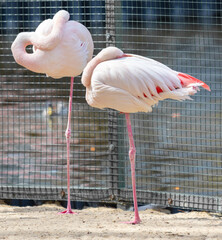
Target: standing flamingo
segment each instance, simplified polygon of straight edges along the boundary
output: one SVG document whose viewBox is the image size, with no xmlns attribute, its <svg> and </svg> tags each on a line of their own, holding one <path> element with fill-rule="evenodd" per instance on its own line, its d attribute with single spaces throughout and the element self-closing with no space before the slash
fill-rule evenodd
<svg viewBox="0 0 222 240">
<path fill-rule="evenodd" d="M 75 21 L 68 21 L 70 16 L 68 12 L 64 10 L 58 11 L 52 19 L 49 19 L 42 22 L 37 28 L 35 32 L 27 32 L 19 33 L 11 47 L 12 52 L 15 60 L 19 64 L 34 72 L 40 73 L 44 73 L 54 78 L 59 78 L 67 76 L 71 76 L 71 81 L 69 103 L 69 107 L 67 128 L 65 133 L 67 144 L 67 189 L 68 195 L 67 210 L 61 213 L 74 213 L 71 208 L 70 197 L 70 156 L 70 143 L 71 129 L 70 125 L 71 121 L 72 101 L 74 76 L 81 74 L 88 61 L 91 60 L 93 52 L 93 43 L 91 35 L 85 26 Z M 33 53 L 29 54 L 25 51 L 28 45 L 33 45 Z"/>
<path fill-rule="evenodd" d="M 86 100 L 90 106 L 102 109 L 105 108 L 110 108 L 125 113 L 128 132 L 130 149 L 129 152 L 129 157 L 131 165 L 132 184 L 133 192 L 135 219 L 126 223 L 137 224 L 141 222 L 138 211 L 136 191 L 135 162 L 135 157 L 136 151 L 132 131 L 129 113 L 142 112 L 152 112 L 152 106 L 157 104 L 159 100 L 163 100 L 169 98 L 179 100 L 191 99 L 188 95 L 193 95 L 200 89 L 197 87 L 201 86 L 207 90 L 210 90 L 209 86 L 197 79 L 189 75 L 175 71 L 157 61 L 137 55 L 129 54 L 125 54 L 119 49 L 115 47 L 109 47 L 104 49 L 88 63 L 83 72 L 82 78 L 82 82 L 86 89 Z"/>
</svg>

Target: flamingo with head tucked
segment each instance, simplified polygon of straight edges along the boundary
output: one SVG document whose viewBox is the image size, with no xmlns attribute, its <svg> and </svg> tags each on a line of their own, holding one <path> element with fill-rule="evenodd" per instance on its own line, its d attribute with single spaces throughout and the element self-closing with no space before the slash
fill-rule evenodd
<svg viewBox="0 0 222 240">
<path fill-rule="evenodd" d="M 197 79 L 187 74 L 175 71 L 164 65 L 154 60 L 140 56 L 131 54 L 125 54 L 119 49 L 115 47 L 109 47 L 104 49 L 90 61 L 92 54 L 93 44 L 90 35 L 86 29 L 81 25 L 72 21 L 68 22 L 68 14 L 64 11 L 59 11 L 49 23 L 50 27 L 44 28 L 49 24 L 44 22 L 37 28 L 36 32 L 28 35 L 41 33 L 39 37 L 26 37 L 25 33 L 19 34 L 12 46 L 13 54 L 17 62 L 31 70 L 37 72 L 43 72 L 50 76 L 57 78 L 65 76 L 76 76 L 84 69 L 82 77 L 82 82 L 86 89 L 86 100 L 90 106 L 102 109 L 107 108 L 111 108 L 119 111 L 125 113 L 130 146 L 129 155 L 131 166 L 132 183 L 134 203 L 135 220 L 126 223 L 137 224 L 141 222 L 138 211 L 136 191 L 135 162 L 135 155 L 136 151 L 134 143 L 129 113 L 140 112 L 148 112 L 152 111 L 152 107 L 162 100 L 169 98 L 182 101 L 180 100 L 190 99 L 189 95 L 193 95 L 198 91 L 200 86 L 210 91 L 209 86 Z M 73 78 L 71 78 L 70 104 L 68 126 L 66 131 L 67 141 L 67 152 L 69 157 L 69 142 L 72 90 Z M 34 54 L 39 53 L 34 61 L 25 51 L 25 47 L 30 44 L 34 44 Z M 73 31 L 76 37 L 72 37 L 72 41 L 65 38 L 70 37 L 69 27 L 65 25 L 72 25 L 83 30 L 81 31 Z M 68 207 L 66 212 L 70 212 L 72 208 Z M 69 49 L 63 51 L 63 46 Z M 43 62 L 43 67 L 41 64 L 41 58 Z M 67 164 L 70 161 L 68 156 Z M 17 53 L 22 53 L 22 57 Z M 22 40 L 21 44 L 18 39 Z M 74 52 L 71 54 L 72 48 Z M 49 57 L 49 60 L 44 60 Z"/>
<path fill-rule="evenodd" d="M 23 32 L 18 34 L 11 47 L 12 52 L 15 60 L 19 64 L 34 72 L 40 73 L 44 73 L 48 76 L 55 78 L 59 78 L 67 76 L 71 76 L 71 81 L 69 103 L 69 107 L 67 128 L 65 133 L 67 144 L 67 185 L 68 197 L 67 210 L 61 213 L 75 213 L 71 210 L 70 195 L 70 176 L 69 167 L 70 143 L 71 129 L 70 124 L 72 107 L 73 85 L 74 77 L 81 74 L 88 61 L 91 60 L 93 52 L 93 43 L 91 35 L 85 26 L 75 21 L 69 21 L 69 14 L 66 10 L 61 10 L 56 13 L 53 19 L 49 19 L 42 22 L 37 28 L 35 32 Z M 29 54 L 25 51 L 28 45 L 33 45 L 33 53 Z"/>
<path fill-rule="evenodd" d="M 125 113 L 130 146 L 129 155 L 131 166 L 132 183 L 134 204 L 135 220 L 126 223 L 137 224 L 141 221 L 139 216 L 138 209 L 136 191 L 135 162 L 135 157 L 136 151 L 132 131 L 129 113 L 142 112 L 152 112 L 152 107 L 158 103 L 158 101 L 169 98 L 181 101 L 181 100 L 190 99 L 189 95 L 193 95 L 198 91 L 200 86 L 210 91 L 209 86 L 197 79 L 187 74 L 175 71 L 155 60 L 132 54 L 125 54 L 119 49 L 115 47 L 109 47 L 104 49 L 88 63 L 82 74 L 82 82 L 86 89 L 86 99 L 89 105 L 100 109 L 109 108 Z"/>
</svg>

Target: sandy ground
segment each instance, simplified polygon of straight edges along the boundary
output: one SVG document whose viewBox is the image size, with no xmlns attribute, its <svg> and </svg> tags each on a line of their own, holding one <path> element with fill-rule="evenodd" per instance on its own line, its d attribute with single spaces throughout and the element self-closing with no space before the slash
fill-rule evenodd
<svg viewBox="0 0 222 240">
<path fill-rule="evenodd" d="M 0 204 L 0 239 L 20 240 L 39 239 L 53 240 L 58 239 L 66 240 L 71 239 L 85 239 L 90 240 L 94 239 L 98 240 L 103 239 L 165 239 L 193 239 L 197 240 L 214 239 L 222 239 L 222 219 L 221 215 L 214 214 L 210 214 L 203 212 L 194 212 L 173 214 L 169 214 L 152 210 L 146 210 L 140 212 L 142 223 L 138 225 L 131 225 L 122 223 L 122 221 L 128 221 L 133 217 L 133 213 L 119 209 L 101 207 L 97 208 L 89 208 L 82 210 L 77 210 L 78 215 L 60 215 L 56 213 L 64 209 L 56 204 L 46 204 L 36 207 L 12 207 L 4 204 Z"/>
</svg>

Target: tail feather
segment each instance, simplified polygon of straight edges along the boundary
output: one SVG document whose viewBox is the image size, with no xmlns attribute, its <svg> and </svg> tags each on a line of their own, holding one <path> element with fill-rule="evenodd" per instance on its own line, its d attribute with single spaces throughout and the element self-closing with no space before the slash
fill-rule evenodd
<svg viewBox="0 0 222 240">
<path fill-rule="evenodd" d="M 204 88 L 209 91 L 211 91 L 209 86 L 200 80 L 193 77 L 187 74 L 183 73 L 178 73 L 178 78 L 180 79 L 182 86 L 187 87 L 188 85 L 188 87 L 196 84 L 203 87 Z"/>
</svg>

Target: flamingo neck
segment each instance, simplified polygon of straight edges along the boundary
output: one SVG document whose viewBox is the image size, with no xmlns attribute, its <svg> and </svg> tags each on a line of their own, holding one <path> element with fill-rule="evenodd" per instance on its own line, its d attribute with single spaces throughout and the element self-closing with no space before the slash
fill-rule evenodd
<svg viewBox="0 0 222 240">
<path fill-rule="evenodd" d="M 83 72 L 82 79 L 82 83 L 85 87 L 89 87 L 91 83 L 91 80 L 92 74 L 97 65 L 105 61 L 116 59 L 124 57 L 127 54 L 125 54 L 119 49 L 115 47 L 108 47 L 99 52 L 98 55 L 93 58 L 87 65 Z"/>
<path fill-rule="evenodd" d="M 14 57 L 17 63 L 23 66 L 32 71 L 37 72 L 41 72 L 40 66 L 38 62 L 37 60 L 36 62 L 36 54 L 34 53 L 31 54 L 27 53 L 26 48 L 28 45 L 32 45 L 31 39 L 33 34 L 33 32 L 24 32 L 19 34 L 15 40 L 12 45 L 11 49 Z"/>
</svg>

